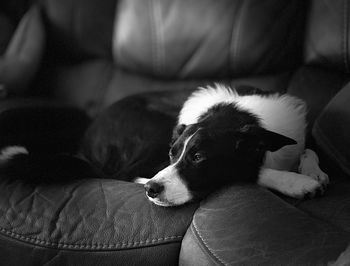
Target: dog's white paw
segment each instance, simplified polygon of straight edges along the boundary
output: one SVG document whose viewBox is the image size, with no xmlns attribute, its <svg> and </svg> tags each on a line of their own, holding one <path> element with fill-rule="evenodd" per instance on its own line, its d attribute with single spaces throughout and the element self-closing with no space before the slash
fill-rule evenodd
<svg viewBox="0 0 350 266">
<path fill-rule="evenodd" d="M 147 178 L 137 177 L 133 179 L 134 184 L 135 183 L 142 184 L 146 184 L 150 179 Z"/>
<path fill-rule="evenodd" d="M 284 177 L 280 179 L 278 186 L 279 188 L 278 190 L 284 194 L 294 198 L 312 198 L 319 194 L 323 195 L 325 188 L 322 183 L 308 176 L 290 172 L 286 172 Z"/>
<path fill-rule="evenodd" d="M 319 163 L 318 157 L 315 152 L 309 149 L 306 149 L 304 153 L 302 155 L 300 159 L 300 163 L 298 169 L 300 174 L 307 176 L 308 176 L 322 184 L 323 186 L 327 186 L 329 183 L 329 179 L 328 175 L 321 170 L 318 163 Z"/>
</svg>

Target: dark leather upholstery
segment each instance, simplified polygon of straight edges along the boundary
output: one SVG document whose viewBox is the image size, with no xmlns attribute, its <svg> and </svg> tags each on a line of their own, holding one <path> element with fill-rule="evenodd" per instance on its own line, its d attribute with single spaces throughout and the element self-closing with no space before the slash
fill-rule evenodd
<svg viewBox="0 0 350 266">
<path fill-rule="evenodd" d="M 18 95 L 16 94 L 21 94 L 32 81 L 39 68 L 42 58 L 46 41 L 44 31 L 42 20 L 39 9 L 35 6 L 23 17 L 15 32 L 7 49 L 1 60 L 0 69 L 0 83 L 6 85 L 11 94 Z"/>
<path fill-rule="evenodd" d="M 87 109 L 92 113 L 120 98 L 136 92 L 164 89 L 175 90 L 179 88 L 196 86 L 211 81 L 232 80 L 233 77 L 286 72 L 294 68 L 301 59 L 301 43 L 304 6 L 300 1 L 267 1 L 263 4 L 259 1 L 202 1 L 199 9 L 197 1 L 164 1 L 160 2 L 148 1 L 105 1 L 103 5 L 97 5 L 95 0 L 81 2 L 65 1 L 44 1 L 43 10 L 47 23 L 48 50 L 55 50 L 52 60 L 54 65 L 46 65 L 43 69 L 46 80 L 41 79 L 39 87 L 44 91 L 54 91 L 57 96 Z M 286 90 L 284 86 L 278 90 Z M 49 88 L 42 89 L 49 84 Z"/>
<path fill-rule="evenodd" d="M 7 46 L 12 34 L 14 30 L 14 26 L 13 23 L 11 23 L 10 19 L 4 14 L 0 12 L 0 30 L 2 33 L 0 37 L 0 55 L 2 55 L 6 49 Z"/>
<path fill-rule="evenodd" d="M 104 263 L 108 264 L 115 261 L 119 266 L 130 258 L 130 264 L 140 265 L 145 263 L 149 265 L 176 265 L 182 238 L 191 221 L 196 205 L 192 205 L 176 208 L 161 208 L 154 205 L 145 199 L 143 187 L 134 183 L 111 180 L 83 180 L 61 186 L 40 186 L 30 187 L 19 182 L 11 183 L 2 181 L 0 186 L 2 198 L 0 210 L 1 235 L 0 240 L 4 246 L 10 236 L 13 240 L 17 247 L 7 254 L 1 249 L 1 258 L 8 265 L 16 265 L 18 255 L 23 255 L 22 260 L 26 258 L 26 265 L 43 265 L 51 260 L 56 261 L 66 261 L 65 265 L 75 265 L 68 255 L 73 251 L 89 252 L 87 265 L 98 265 L 101 258 L 100 254 L 104 252 L 109 254 Z M 60 250 L 66 250 L 71 252 L 61 254 Z"/>
<path fill-rule="evenodd" d="M 227 0 L 214 2 L 210 0 L 201 1 L 200 7 L 197 1 L 178 1 L 168 0 L 160 2 L 148 0 L 137 0 L 135 1 L 119 1 L 116 14 L 117 18 L 114 39 L 115 62 L 118 66 L 131 71 L 163 78 L 219 78 L 250 74 L 264 73 L 289 68 L 296 64 L 295 60 L 286 60 L 293 52 L 296 42 L 302 14 L 299 1 L 263 1 L 233 1 Z"/>
<path fill-rule="evenodd" d="M 180 257 L 180 265 L 313 265 L 322 265 L 329 260 L 335 260 L 341 251 L 345 249 L 349 241 L 349 233 L 345 233 L 337 228 L 319 220 L 310 219 L 310 216 L 289 205 L 269 192 L 257 187 L 235 186 L 219 193 L 203 202 L 195 214 L 191 225 L 183 241 Z M 198 256 L 193 256 L 194 250 Z"/>
<path fill-rule="evenodd" d="M 349 3 L 345 0 L 331 1 L 333 0 L 315 1 L 310 1 L 310 11 L 308 19 L 308 23 L 306 29 L 305 56 L 306 63 L 311 64 L 318 65 L 323 67 L 336 69 L 340 71 L 350 73 L 349 60 L 349 35 L 350 31 L 349 24 Z"/>
<path fill-rule="evenodd" d="M 309 108 L 309 128 L 329 101 L 348 81 L 348 20 L 349 10 L 347 1 L 257 0 L 248 1 L 212 0 L 197 1 L 163 0 L 83 0 L 41 0 L 24 16 L 4 56 L 0 60 L 0 83 L 9 90 L 10 96 L 20 94 L 28 98 L 20 102 L 15 99 L 0 102 L 0 111 L 33 103 L 33 96 L 80 108 L 93 117 L 105 107 L 129 95 L 152 92 L 167 105 L 178 107 L 192 88 L 212 82 L 222 82 L 233 86 L 252 85 L 267 90 L 291 93 L 307 101 Z M 8 265 L 163 265 L 282 265 L 325 265 L 336 258 L 350 241 L 349 216 L 349 177 L 337 169 L 336 163 L 330 163 L 329 171 L 331 184 L 326 195 L 319 199 L 299 201 L 277 196 L 266 190 L 255 186 L 235 186 L 219 192 L 198 205 L 192 204 L 177 208 L 163 208 L 152 205 L 145 198 L 141 185 L 114 180 L 87 179 L 59 185 L 25 185 L 22 181 L 11 182 L 3 175 L 0 180 L 0 260 Z M 321 157 L 322 167 L 329 157 Z"/>
</svg>

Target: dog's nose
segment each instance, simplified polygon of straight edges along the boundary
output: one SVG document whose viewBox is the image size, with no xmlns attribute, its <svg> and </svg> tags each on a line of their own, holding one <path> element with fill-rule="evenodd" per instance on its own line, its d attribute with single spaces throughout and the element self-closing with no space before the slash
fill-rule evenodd
<svg viewBox="0 0 350 266">
<path fill-rule="evenodd" d="M 153 181 L 148 181 L 144 186 L 146 193 L 149 197 L 154 198 L 158 196 L 164 189 L 164 186 L 158 183 Z"/>
</svg>

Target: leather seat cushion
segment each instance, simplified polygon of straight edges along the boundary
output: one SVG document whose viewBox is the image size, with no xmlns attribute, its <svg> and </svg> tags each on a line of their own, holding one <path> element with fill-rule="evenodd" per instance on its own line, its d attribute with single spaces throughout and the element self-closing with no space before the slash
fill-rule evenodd
<svg viewBox="0 0 350 266">
<path fill-rule="evenodd" d="M 128 96 L 146 92 L 163 92 L 164 97 L 170 97 L 176 104 L 181 105 L 184 99 L 181 91 L 187 90 L 191 91 L 199 86 L 205 86 L 214 82 L 219 82 L 224 83 L 233 87 L 243 85 L 250 85 L 265 90 L 285 92 L 288 86 L 288 82 L 291 76 L 291 72 L 287 71 L 278 73 L 271 75 L 252 75 L 235 79 L 220 79 L 212 80 L 204 79 L 182 80 L 168 80 L 156 79 L 126 71 L 116 67 L 109 61 L 103 59 L 96 59 L 92 60 L 88 60 L 82 63 L 58 65 L 52 68 L 42 68 L 40 74 L 40 79 L 37 79 L 31 90 L 31 94 L 38 96 L 47 95 L 61 101 L 80 108 L 88 112 L 93 117 L 106 107 L 118 100 Z"/>
<path fill-rule="evenodd" d="M 116 262 L 132 257 L 135 263 L 151 262 L 155 265 L 176 264 L 182 239 L 190 223 L 197 205 L 191 204 L 176 208 L 164 208 L 156 206 L 147 200 L 142 185 L 114 180 L 98 180 L 94 179 L 82 180 L 63 185 L 42 185 L 34 186 L 26 185 L 20 182 L 9 182 L 2 175 L 0 185 L 0 192 L 2 196 L 0 202 L 0 246 L 9 243 L 13 247 L 12 251 L 28 259 L 28 265 L 43 265 L 52 256 L 64 257 L 64 253 L 82 252 L 96 255 L 90 263 L 102 258 L 105 251 L 112 254 L 111 258 Z M 6 257 L 11 262 L 17 259 L 8 257 L 3 249 L 0 253 L 2 258 Z M 73 256 L 68 256 L 68 262 L 75 260 Z M 166 249 L 168 256 L 161 256 Z M 160 244 L 161 248 L 151 248 Z M 42 257 L 43 251 L 47 251 L 46 255 Z"/>
</svg>

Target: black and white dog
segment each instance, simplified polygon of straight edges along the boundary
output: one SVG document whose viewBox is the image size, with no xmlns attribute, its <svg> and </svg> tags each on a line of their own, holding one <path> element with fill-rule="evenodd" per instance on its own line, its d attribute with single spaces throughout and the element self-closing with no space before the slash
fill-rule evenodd
<svg viewBox="0 0 350 266">
<path fill-rule="evenodd" d="M 157 109 L 162 99 L 158 97 L 153 104 L 142 98 L 133 97 L 122 100 L 114 104 L 101 114 L 86 130 L 84 140 L 78 150 L 70 149 L 69 154 L 65 154 L 61 134 L 45 143 L 42 138 L 47 137 L 48 133 L 42 134 L 33 143 L 36 127 L 31 125 L 39 120 L 27 111 L 27 118 L 20 114 L 20 118 L 33 128 L 33 133 L 24 141 L 11 140 L 10 146 L 0 142 L 0 169 L 13 175 L 37 178 L 60 180 L 65 177 L 100 177 L 115 178 L 144 184 L 147 197 L 151 202 L 161 206 L 173 206 L 204 198 L 211 193 L 223 187 L 240 182 L 257 183 L 292 197 L 301 198 L 308 194 L 312 196 L 318 191 L 322 191 L 328 183 L 328 176 L 319 168 L 317 155 L 311 150 L 305 149 L 306 106 L 302 100 L 286 95 L 259 93 L 240 95 L 233 89 L 218 84 L 213 87 L 200 88 L 191 94 L 183 105 L 176 122 L 173 115 L 167 115 L 164 108 Z M 51 148 L 55 144 L 60 156 L 51 150 L 50 154 L 45 154 L 45 147 Z M 61 126 L 56 125 L 56 129 L 64 127 L 65 121 L 70 121 L 70 115 L 65 115 L 69 118 L 61 119 Z M 167 153 L 172 129 L 175 123 L 169 155 Z M 42 124 L 48 124 L 53 115 L 48 115 Z M 135 176 L 152 177 L 151 179 L 135 178 Z M 13 117 L 7 119 L 13 124 Z M 27 133 L 29 129 L 21 129 Z"/>
<path fill-rule="evenodd" d="M 328 176 L 318 167 L 318 158 L 315 152 L 305 148 L 306 106 L 303 101 L 292 96 L 275 94 L 267 95 L 260 95 L 256 94 L 241 96 L 234 90 L 220 85 L 212 87 L 202 88 L 194 92 L 184 104 L 178 118 L 178 123 L 174 130 L 173 138 L 169 154 L 171 164 L 159 172 L 151 180 L 140 178 L 135 182 L 145 183 L 146 193 L 150 201 L 161 206 L 168 206 L 179 205 L 195 199 L 201 199 L 210 193 L 220 188 L 236 182 L 256 182 L 262 186 L 270 188 L 292 197 L 301 198 L 308 194 L 314 195 L 316 191 L 321 190 L 328 184 Z M 292 172 L 297 168 L 299 173 Z"/>
</svg>

